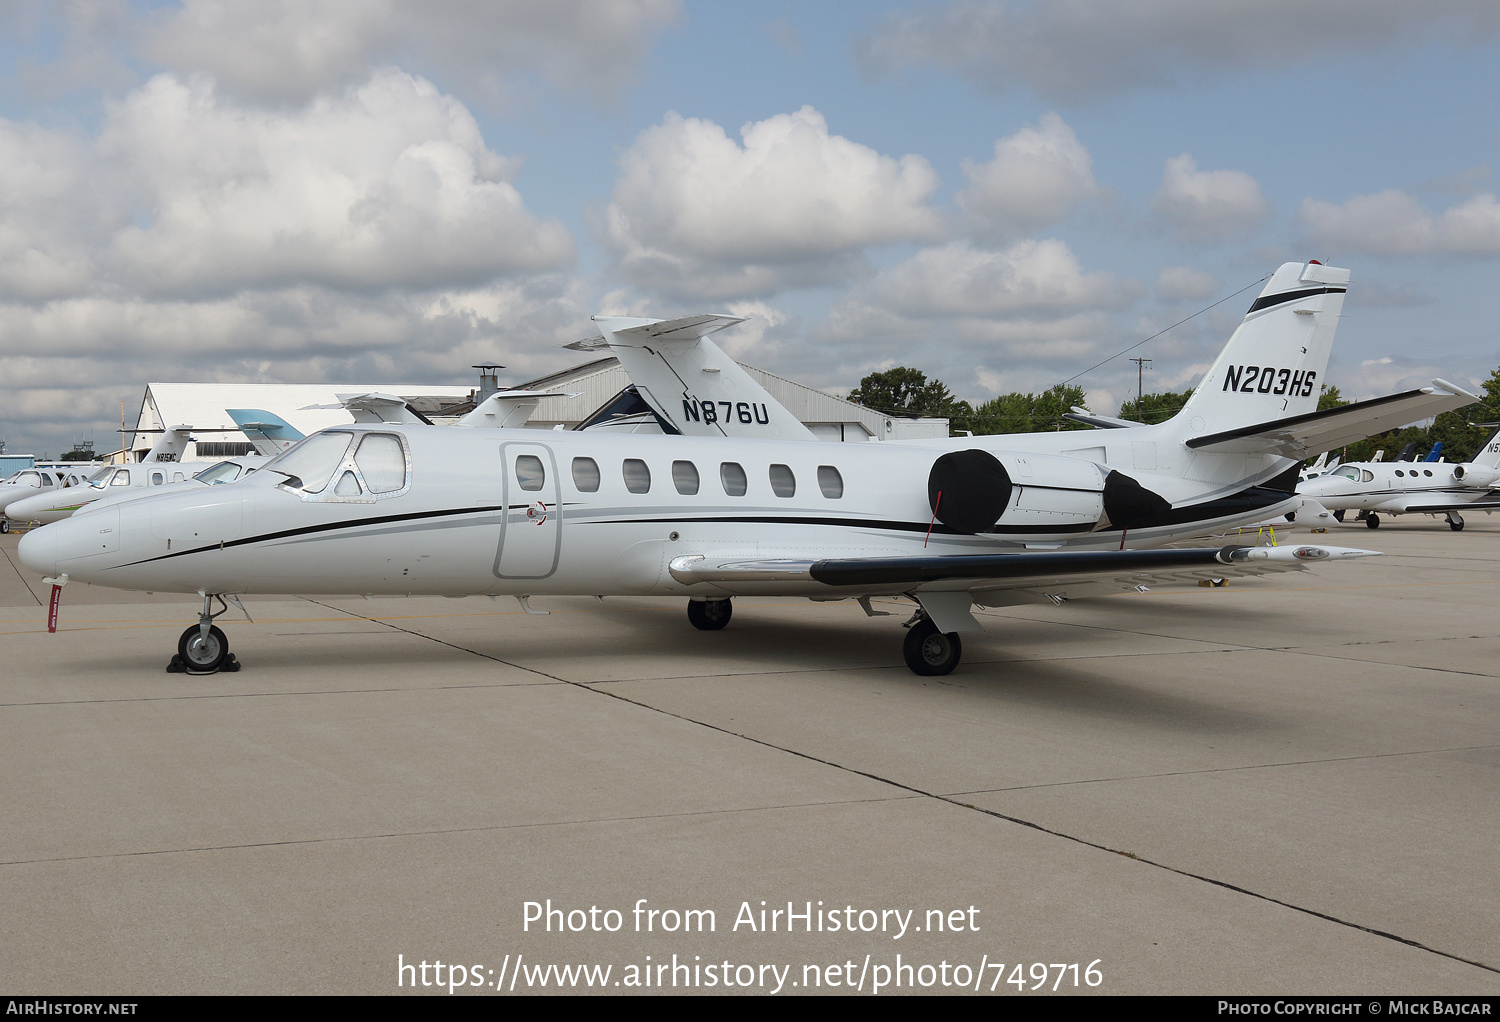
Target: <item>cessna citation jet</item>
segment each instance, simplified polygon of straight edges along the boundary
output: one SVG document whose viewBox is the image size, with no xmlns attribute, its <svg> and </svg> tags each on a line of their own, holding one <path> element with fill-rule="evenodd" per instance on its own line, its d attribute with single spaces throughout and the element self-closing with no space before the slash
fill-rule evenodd
<svg viewBox="0 0 1500 1022">
<path fill-rule="evenodd" d="M 1491 511 L 1500 507 L 1500 429 L 1485 442 L 1471 462 L 1458 464 L 1428 460 L 1421 462 L 1379 462 L 1349 463 L 1300 484 L 1298 494 L 1318 503 L 1341 522 L 1346 510 L 1357 510 L 1369 529 L 1378 528 L 1381 514 L 1397 515 L 1413 513 L 1444 514 L 1453 532 L 1464 529 L 1463 509 Z"/>
<path fill-rule="evenodd" d="M 1284 570 L 1369 553 L 1321 546 L 1146 549 L 1256 521 L 1293 509 L 1299 461 L 1316 452 L 1477 399 L 1447 382 L 1320 413 L 1314 409 L 1350 273 L 1315 263 L 1288 263 L 1277 271 L 1179 415 L 1165 423 L 1121 429 L 857 444 L 747 437 L 443 428 L 417 424 L 359 424 L 324 429 L 238 482 L 90 509 L 24 536 L 18 551 L 26 566 L 54 578 L 137 590 L 200 593 L 204 611 L 177 644 L 181 665 L 202 672 L 225 665 L 229 643 L 213 621 L 243 594 L 512 595 L 523 603 L 541 595 L 660 595 L 687 598 L 689 621 L 702 630 L 725 626 L 736 594 L 856 600 L 871 615 L 870 597 L 906 596 L 918 606 L 903 646 L 907 663 L 919 675 L 947 674 L 961 659 L 960 633 L 980 628 L 970 609 Z M 682 379 L 682 399 L 693 406 L 693 380 Z"/>
</svg>

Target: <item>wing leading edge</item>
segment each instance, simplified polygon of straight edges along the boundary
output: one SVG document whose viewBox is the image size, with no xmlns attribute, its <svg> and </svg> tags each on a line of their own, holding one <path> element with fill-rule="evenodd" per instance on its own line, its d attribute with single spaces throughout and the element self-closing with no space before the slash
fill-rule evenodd
<svg viewBox="0 0 1500 1022">
<path fill-rule="evenodd" d="M 1306 544 L 1274 548 L 1237 546 L 1205 548 L 1102 551 L 1057 551 L 971 555 L 862 557 L 813 559 L 779 558 L 716 558 L 699 554 L 678 556 L 669 563 L 670 574 L 683 585 L 705 582 L 723 585 L 778 583 L 818 583 L 831 588 L 895 591 L 926 589 L 977 591 L 1010 588 L 1031 588 L 1065 582 L 1118 582 L 1122 588 L 1199 579 L 1303 570 L 1311 563 L 1376 555 L 1376 551 Z"/>
</svg>

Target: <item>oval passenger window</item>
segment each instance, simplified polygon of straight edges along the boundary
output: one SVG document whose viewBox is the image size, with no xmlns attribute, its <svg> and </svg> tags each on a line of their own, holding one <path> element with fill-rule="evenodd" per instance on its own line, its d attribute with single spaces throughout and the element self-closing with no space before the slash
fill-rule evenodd
<svg viewBox="0 0 1500 1022">
<path fill-rule="evenodd" d="M 600 485 L 600 473 L 596 460 L 586 457 L 575 457 L 572 461 L 571 468 L 573 480 L 577 489 L 582 492 L 597 492 Z"/>
</svg>

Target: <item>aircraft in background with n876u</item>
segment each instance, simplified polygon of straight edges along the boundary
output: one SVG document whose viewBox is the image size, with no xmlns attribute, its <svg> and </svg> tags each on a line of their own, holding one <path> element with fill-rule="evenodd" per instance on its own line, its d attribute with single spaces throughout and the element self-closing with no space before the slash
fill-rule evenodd
<svg viewBox="0 0 1500 1022">
<path fill-rule="evenodd" d="M 1179 415 L 1164 423 L 1122 429 L 858 444 L 732 436 L 688 436 L 372 424 L 324 429 L 241 481 L 190 493 L 156 495 L 79 514 L 26 535 L 18 550 L 26 566 L 50 576 L 127 589 L 203 594 L 203 614 L 180 638 L 178 654 L 189 667 L 212 671 L 228 656 L 227 640 L 213 622 L 228 601 L 247 594 L 512 595 L 523 601 L 546 595 L 647 595 L 685 597 L 693 625 L 710 630 L 727 624 L 737 594 L 856 600 L 871 614 L 870 597 L 908 597 L 916 607 L 903 648 L 907 664 L 919 674 L 946 674 L 960 661 L 962 633 L 980 628 L 971 609 L 1283 570 L 1369 553 L 1321 546 L 1160 548 L 1293 510 L 1299 462 L 1311 453 L 1476 400 L 1447 382 L 1319 413 L 1315 408 L 1349 277 L 1348 270 L 1291 262 L 1276 271 Z"/>
</svg>

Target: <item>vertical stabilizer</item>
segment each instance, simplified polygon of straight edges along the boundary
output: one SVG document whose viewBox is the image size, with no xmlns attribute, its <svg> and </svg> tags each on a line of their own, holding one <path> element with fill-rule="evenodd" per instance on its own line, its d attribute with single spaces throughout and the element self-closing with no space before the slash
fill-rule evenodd
<svg viewBox="0 0 1500 1022">
<path fill-rule="evenodd" d="M 1471 464 L 1485 468 L 1500 469 L 1500 429 L 1497 429 L 1481 447 L 1471 460 Z"/>
<path fill-rule="evenodd" d="M 225 409 L 227 413 L 240 429 L 260 455 L 274 457 L 304 438 L 303 434 L 276 414 L 263 409 Z"/>
<path fill-rule="evenodd" d="M 615 317 L 593 317 L 603 339 L 580 342 L 567 346 L 580 350 L 607 350 L 617 357 L 643 399 L 663 418 L 685 435 L 815 440 L 813 433 L 706 335 L 744 320 L 733 316 L 703 315 L 674 320 L 661 320 Z"/>
<path fill-rule="evenodd" d="M 1174 422 L 1185 426 L 1189 436 L 1219 432 L 1315 411 L 1326 374 L 1328 361 L 1351 271 L 1310 262 L 1283 264 L 1273 275 Z"/>
</svg>

